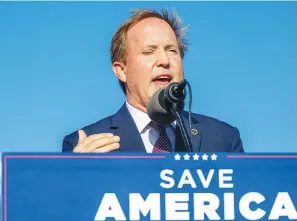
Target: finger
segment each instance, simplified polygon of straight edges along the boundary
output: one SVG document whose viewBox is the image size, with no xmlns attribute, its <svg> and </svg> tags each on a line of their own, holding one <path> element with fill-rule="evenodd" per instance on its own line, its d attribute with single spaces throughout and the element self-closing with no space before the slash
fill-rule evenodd
<svg viewBox="0 0 297 221">
<path fill-rule="evenodd" d="M 74 152 L 79 152 L 83 151 L 83 150 L 85 147 L 86 146 L 90 143 L 95 140 L 104 138 L 105 137 L 111 137 L 114 135 L 110 133 L 102 133 L 100 134 L 95 134 L 91 135 L 86 138 L 74 148 Z"/>
<path fill-rule="evenodd" d="M 114 144 L 110 144 L 100 148 L 94 150 L 93 152 L 96 153 L 101 153 L 115 151 L 113 150 L 119 149 L 120 145 L 119 143 L 112 143 Z"/>
<path fill-rule="evenodd" d="M 84 141 L 79 144 L 80 145 L 85 147 L 86 146 L 90 143 L 96 140 L 109 137 L 113 137 L 113 134 L 111 133 L 102 133 L 98 134 L 94 134 L 87 137 Z"/>
<path fill-rule="evenodd" d="M 118 136 L 115 136 L 111 137 L 106 137 L 99 139 L 93 141 L 84 147 L 83 152 L 91 152 L 95 150 L 96 149 L 98 149 L 110 144 L 116 143 L 120 141 L 120 137 Z"/>
<path fill-rule="evenodd" d="M 85 132 L 83 131 L 85 130 L 79 130 L 78 133 L 79 137 L 78 141 L 78 145 L 80 143 L 87 138 L 87 136 Z"/>
</svg>

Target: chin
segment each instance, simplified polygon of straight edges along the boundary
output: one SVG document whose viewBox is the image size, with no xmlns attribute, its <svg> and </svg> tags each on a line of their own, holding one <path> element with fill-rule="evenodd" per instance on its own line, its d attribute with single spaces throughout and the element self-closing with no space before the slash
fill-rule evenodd
<svg viewBox="0 0 297 221">
<path fill-rule="evenodd" d="M 154 89 L 152 89 L 150 94 L 149 99 L 151 99 L 151 98 L 156 92 L 157 91 L 163 87 L 154 87 Z"/>
<path fill-rule="evenodd" d="M 153 92 L 155 92 L 160 89 L 166 88 L 170 83 L 166 83 L 168 84 L 155 84 L 155 91 Z"/>
</svg>

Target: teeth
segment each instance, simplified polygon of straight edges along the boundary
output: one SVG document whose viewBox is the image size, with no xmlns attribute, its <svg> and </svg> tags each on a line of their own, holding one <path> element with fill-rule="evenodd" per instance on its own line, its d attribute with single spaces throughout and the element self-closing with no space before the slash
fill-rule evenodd
<svg viewBox="0 0 297 221">
<path fill-rule="evenodd" d="M 158 77 L 157 79 L 162 79 L 160 80 L 165 79 L 169 79 L 169 77 L 164 77 L 166 76 L 162 77 Z"/>
</svg>

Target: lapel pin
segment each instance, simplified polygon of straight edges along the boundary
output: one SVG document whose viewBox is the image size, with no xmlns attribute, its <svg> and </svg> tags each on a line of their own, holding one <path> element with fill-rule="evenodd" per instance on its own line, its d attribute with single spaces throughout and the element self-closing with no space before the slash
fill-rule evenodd
<svg viewBox="0 0 297 221">
<path fill-rule="evenodd" d="M 193 135 L 198 135 L 199 133 L 200 132 L 196 129 L 191 129 L 192 136 Z"/>
</svg>

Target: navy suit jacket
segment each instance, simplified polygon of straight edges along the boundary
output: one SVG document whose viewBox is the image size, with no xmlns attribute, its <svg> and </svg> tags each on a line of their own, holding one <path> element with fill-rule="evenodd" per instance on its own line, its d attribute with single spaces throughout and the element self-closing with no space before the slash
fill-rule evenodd
<svg viewBox="0 0 297 221">
<path fill-rule="evenodd" d="M 196 129 L 198 133 L 192 137 L 193 152 L 244 152 L 242 143 L 238 129 L 226 123 L 219 120 L 198 114 L 192 113 L 192 129 Z M 120 137 L 120 147 L 117 151 L 128 152 L 146 152 L 146 150 L 135 123 L 126 106 L 125 103 L 118 111 L 117 113 L 88 126 L 82 128 L 88 136 L 93 134 L 102 133 L 112 133 Z M 78 140 L 78 130 L 64 137 L 62 152 L 72 151 L 77 144 Z M 176 127 L 175 152 L 183 152 L 187 151 L 186 149 L 178 126 Z M 189 128 L 189 123 L 188 112 L 183 111 L 182 115 L 186 128 Z"/>
</svg>

